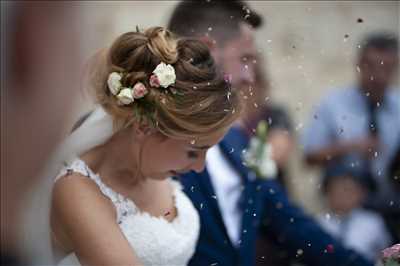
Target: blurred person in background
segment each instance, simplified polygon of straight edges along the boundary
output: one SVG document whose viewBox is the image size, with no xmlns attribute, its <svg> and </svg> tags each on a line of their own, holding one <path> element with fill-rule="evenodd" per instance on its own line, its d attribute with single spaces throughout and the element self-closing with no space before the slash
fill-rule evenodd
<svg viewBox="0 0 400 266">
<path fill-rule="evenodd" d="M 395 154 L 397 145 L 400 141 L 400 91 L 390 86 L 397 73 L 399 56 L 398 49 L 398 40 L 395 34 L 380 32 L 368 35 L 360 44 L 356 68 L 358 75 L 357 84 L 343 89 L 333 91 L 324 98 L 312 116 L 311 121 L 305 131 L 303 142 L 306 162 L 310 165 L 315 165 L 325 167 L 332 164 L 345 163 L 352 165 L 367 165 L 368 170 L 377 184 L 377 189 L 375 193 L 370 193 L 366 205 L 380 212 L 390 224 L 396 224 L 397 230 L 400 225 L 400 220 L 392 221 L 394 219 L 398 219 L 400 210 L 400 195 L 390 181 L 388 170 L 390 162 Z"/>
<path fill-rule="evenodd" d="M 373 179 L 369 174 L 365 166 L 351 166 L 347 164 L 339 164 L 328 167 L 325 171 L 322 187 L 323 196 L 326 202 L 327 213 L 319 216 L 319 221 L 324 228 L 347 247 L 352 248 L 373 262 L 379 260 L 381 251 L 392 243 L 391 236 L 381 215 L 374 211 L 363 208 L 363 204 L 368 194 L 373 190 L 375 185 Z"/>
<path fill-rule="evenodd" d="M 191 172 L 181 176 L 181 182 L 200 215 L 200 236 L 195 253 L 188 265 L 255 265 L 257 261 L 263 260 L 272 265 L 287 265 L 287 259 L 304 262 L 308 265 L 372 265 L 353 251 L 343 248 L 341 244 L 324 232 L 313 219 L 289 202 L 288 197 L 276 180 L 261 178 L 243 164 L 242 151 L 247 148 L 249 136 L 243 125 L 231 129 L 220 144 L 213 147 L 207 153 L 205 170 L 200 173 Z M 198 38 L 208 45 L 218 65 L 227 76 L 234 89 L 245 95 L 254 85 L 256 78 L 254 60 L 258 58 L 254 41 L 254 30 L 262 24 L 262 18 L 243 1 L 182 1 L 175 7 L 167 28 L 180 35 Z M 269 240 L 270 250 L 264 250 L 264 255 L 256 258 L 256 240 L 261 233 Z M 285 258 L 277 256 L 277 248 L 285 251 Z"/>
<path fill-rule="evenodd" d="M 388 176 L 390 180 L 391 185 L 392 185 L 394 190 L 399 194 L 400 194 L 400 141 L 397 146 L 397 151 L 393 157 L 390 164 L 389 172 Z M 388 212 L 386 220 L 388 224 L 392 231 L 392 235 L 396 243 L 400 243 L 400 212 L 398 207 L 396 212 L 396 208 L 389 212 Z"/>
<path fill-rule="evenodd" d="M 24 263 L 17 239 L 20 232 L 19 223 L 20 212 L 24 212 L 24 197 L 39 180 L 38 176 L 46 161 L 65 131 L 66 123 L 72 110 L 79 79 L 78 72 L 81 53 L 79 32 L 77 27 L 79 23 L 79 14 L 71 3 L 59 2 L 55 3 L 45 2 L 2 2 L 1 7 L 2 16 L 1 33 L 2 50 L 1 59 L 1 122 L 1 265 L 16 265 Z"/>
</svg>

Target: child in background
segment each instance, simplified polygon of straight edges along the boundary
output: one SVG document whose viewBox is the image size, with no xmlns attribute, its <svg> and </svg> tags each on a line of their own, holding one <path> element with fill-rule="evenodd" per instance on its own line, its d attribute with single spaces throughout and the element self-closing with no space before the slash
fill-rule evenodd
<svg viewBox="0 0 400 266">
<path fill-rule="evenodd" d="M 374 185 L 373 180 L 365 171 L 366 167 L 352 164 L 338 163 L 326 169 L 323 181 L 322 187 L 328 211 L 326 215 L 320 215 L 318 219 L 322 227 L 329 233 L 341 241 L 346 247 L 354 249 L 371 261 L 376 261 L 379 257 L 380 251 L 391 244 L 391 238 L 384 221 L 380 214 L 363 208 L 363 204 L 365 200 L 369 190 L 373 190 Z"/>
</svg>

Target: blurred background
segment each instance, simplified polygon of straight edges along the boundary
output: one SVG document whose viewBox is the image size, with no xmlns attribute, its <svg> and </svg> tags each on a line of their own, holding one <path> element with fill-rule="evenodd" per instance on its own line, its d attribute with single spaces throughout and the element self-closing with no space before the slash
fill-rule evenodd
<svg viewBox="0 0 400 266">
<path fill-rule="evenodd" d="M 399 32 L 400 24 L 400 5 L 398 1 L 248 1 L 251 7 L 265 18 L 265 23 L 261 29 L 256 31 L 256 40 L 260 52 L 264 55 L 265 71 L 270 83 L 269 93 L 271 100 L 286 107 L 292 120 L 294 129 L 298 140 L 290 160 L 290 179 L 289 190 L 294 199 L 312 213 L 320 212 L 322 208 L 319 192 L 319 173 L 304 166 L 301 159 L 302 147 L 299 140 L 314 108 L 327 91 L 354 83 L 356 76 L 356 57 L 359 43 L 366 34 L 377 31 Z M 99 2 L 92 1 L 79 3 L 84 14 L 84 18 L 90 29 L 83 37 L 84 53 L 88 58 L 98 49 L 108 45 L 121 33 L 134 30 L 137 24 L 141 29 L 156 25 L 165 25 L 177 1 L 127 1 Z M 90 109 L 90 105 L 82 103 L 77 110 L 77 116 L 86 108 Z M 395 83 L 399 84 L 399 74 Z"/>
<path fill-rule="evenodd" d="M 265 24 L 256 34 L 259 51 L 264 57 L 264 70 L 270 85 L 268 92 L 271 101 L 286 107 L 293 122 L 294 135 L 296 139 L 295 147 L 289 161 L 289 176 L 288 189 L 293 200 L 315 216 L 324 211 L 320 191 L 320 173 L 305 166 L 302 153 L 303 149 L 300 139 L 312 115 L 312 111 L 328 91 L 354 83 L 356 79 L 356 57 L 359 43 L 366 34 L 376 31 L 387 31 L 399 34 L 400 24 L 400 1 L 248 1 L 251 7 L 264 17 Z M 122 33 L 135 30 L 137 25 L 141 30 L 155 25 L 165 26 L 177 1 L 73 1 L 64 3 L 74 6 L 74 10 L 80 10 L 75 15 L 75 23 L 79 24 L 79 59 L 75 62 L 81 64 L 78 69 L 83 69 L 83 64 L 97 51 L 110 45 L 115 38 Z M 24 213 L 23 220 L 28 226 L 28 232 L 22 235 L 23 242 L 29 249 L 36 248 L 32 243 L 40 230 L 33 229 L 45 220 L 45 213 L 39 204 L 32 207 L 24 206 L 31 211 Z M 92 108 L 92 104 L 84 92 L 78 91 L 84 97 L 76 97 L 73 103 L 74 108 L 65 120 L 65 124 L 62 128 L 61 137 L 66 136 L 74 123 L 81 115 Z M 39 182 L 28 197 L 42 197 L 43 185 Z M 396 73 L 395 86 L 399 86 L 399 73 Z"/>
</svg>

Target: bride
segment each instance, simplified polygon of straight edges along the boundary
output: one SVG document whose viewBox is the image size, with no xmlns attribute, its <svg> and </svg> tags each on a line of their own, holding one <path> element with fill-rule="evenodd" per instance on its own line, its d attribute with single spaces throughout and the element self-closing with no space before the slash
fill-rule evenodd
<svg viewBox="0 0 400 266">
<path fill-rule="evenodd" d="M 203 171 L 205 155 L 208 148 L 219 142 L 237 116 L 239 105 L 238 95 L 230 90 L 229 85 L 217 72 L 207 47 L 197 40 L 177 39 L 168 31 L 160 27 L 153 27 L 143 32 L 128 32 L 117 38 L 107 53 L 107 60 L 96 73 L 93 85 L 98 106 L 70 136 L 64 144 L 67 149 L 72 149 L 74 155 L 57 176 L 53 187 L 50 218 L 53 248 L 60 265 L 186 265 L 194 251 L 199 232 L 199 218 L 189 199 L 182 193 L 179 183 L 169 178 L 191 170 Z"/>
</svg>

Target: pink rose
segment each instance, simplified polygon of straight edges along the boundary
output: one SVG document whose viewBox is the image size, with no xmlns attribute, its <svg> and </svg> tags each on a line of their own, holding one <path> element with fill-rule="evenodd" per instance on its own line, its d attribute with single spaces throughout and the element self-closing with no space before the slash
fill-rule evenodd
<svg viewBox="0 0 400 266">
<path fill-rule="evenodd" d="M 392 246 L 387 248 L 382 251 L 382 257 L 384 262 L 388 261 L 389 260 L 393 260 L 399 262 L 400 260 L 400 244 L 396 244 Z"/>
<path fill-rule="evenodd" d="M 158 75 L 152 74 L 154 75 L 151 75 L 149 83 L 151 84 L 149 85 L 156 88 L 160 87 L 160 82 L 157 76 Z"/>
<path fill-rule="evenodd" d="M 133 98 L 138 99 L 144 97 L 148 92 L 147 88 L 145 87 L 143 83 L 139 82 L 135 84 L 132 90 L 132 94 Z"/>
</svg>

